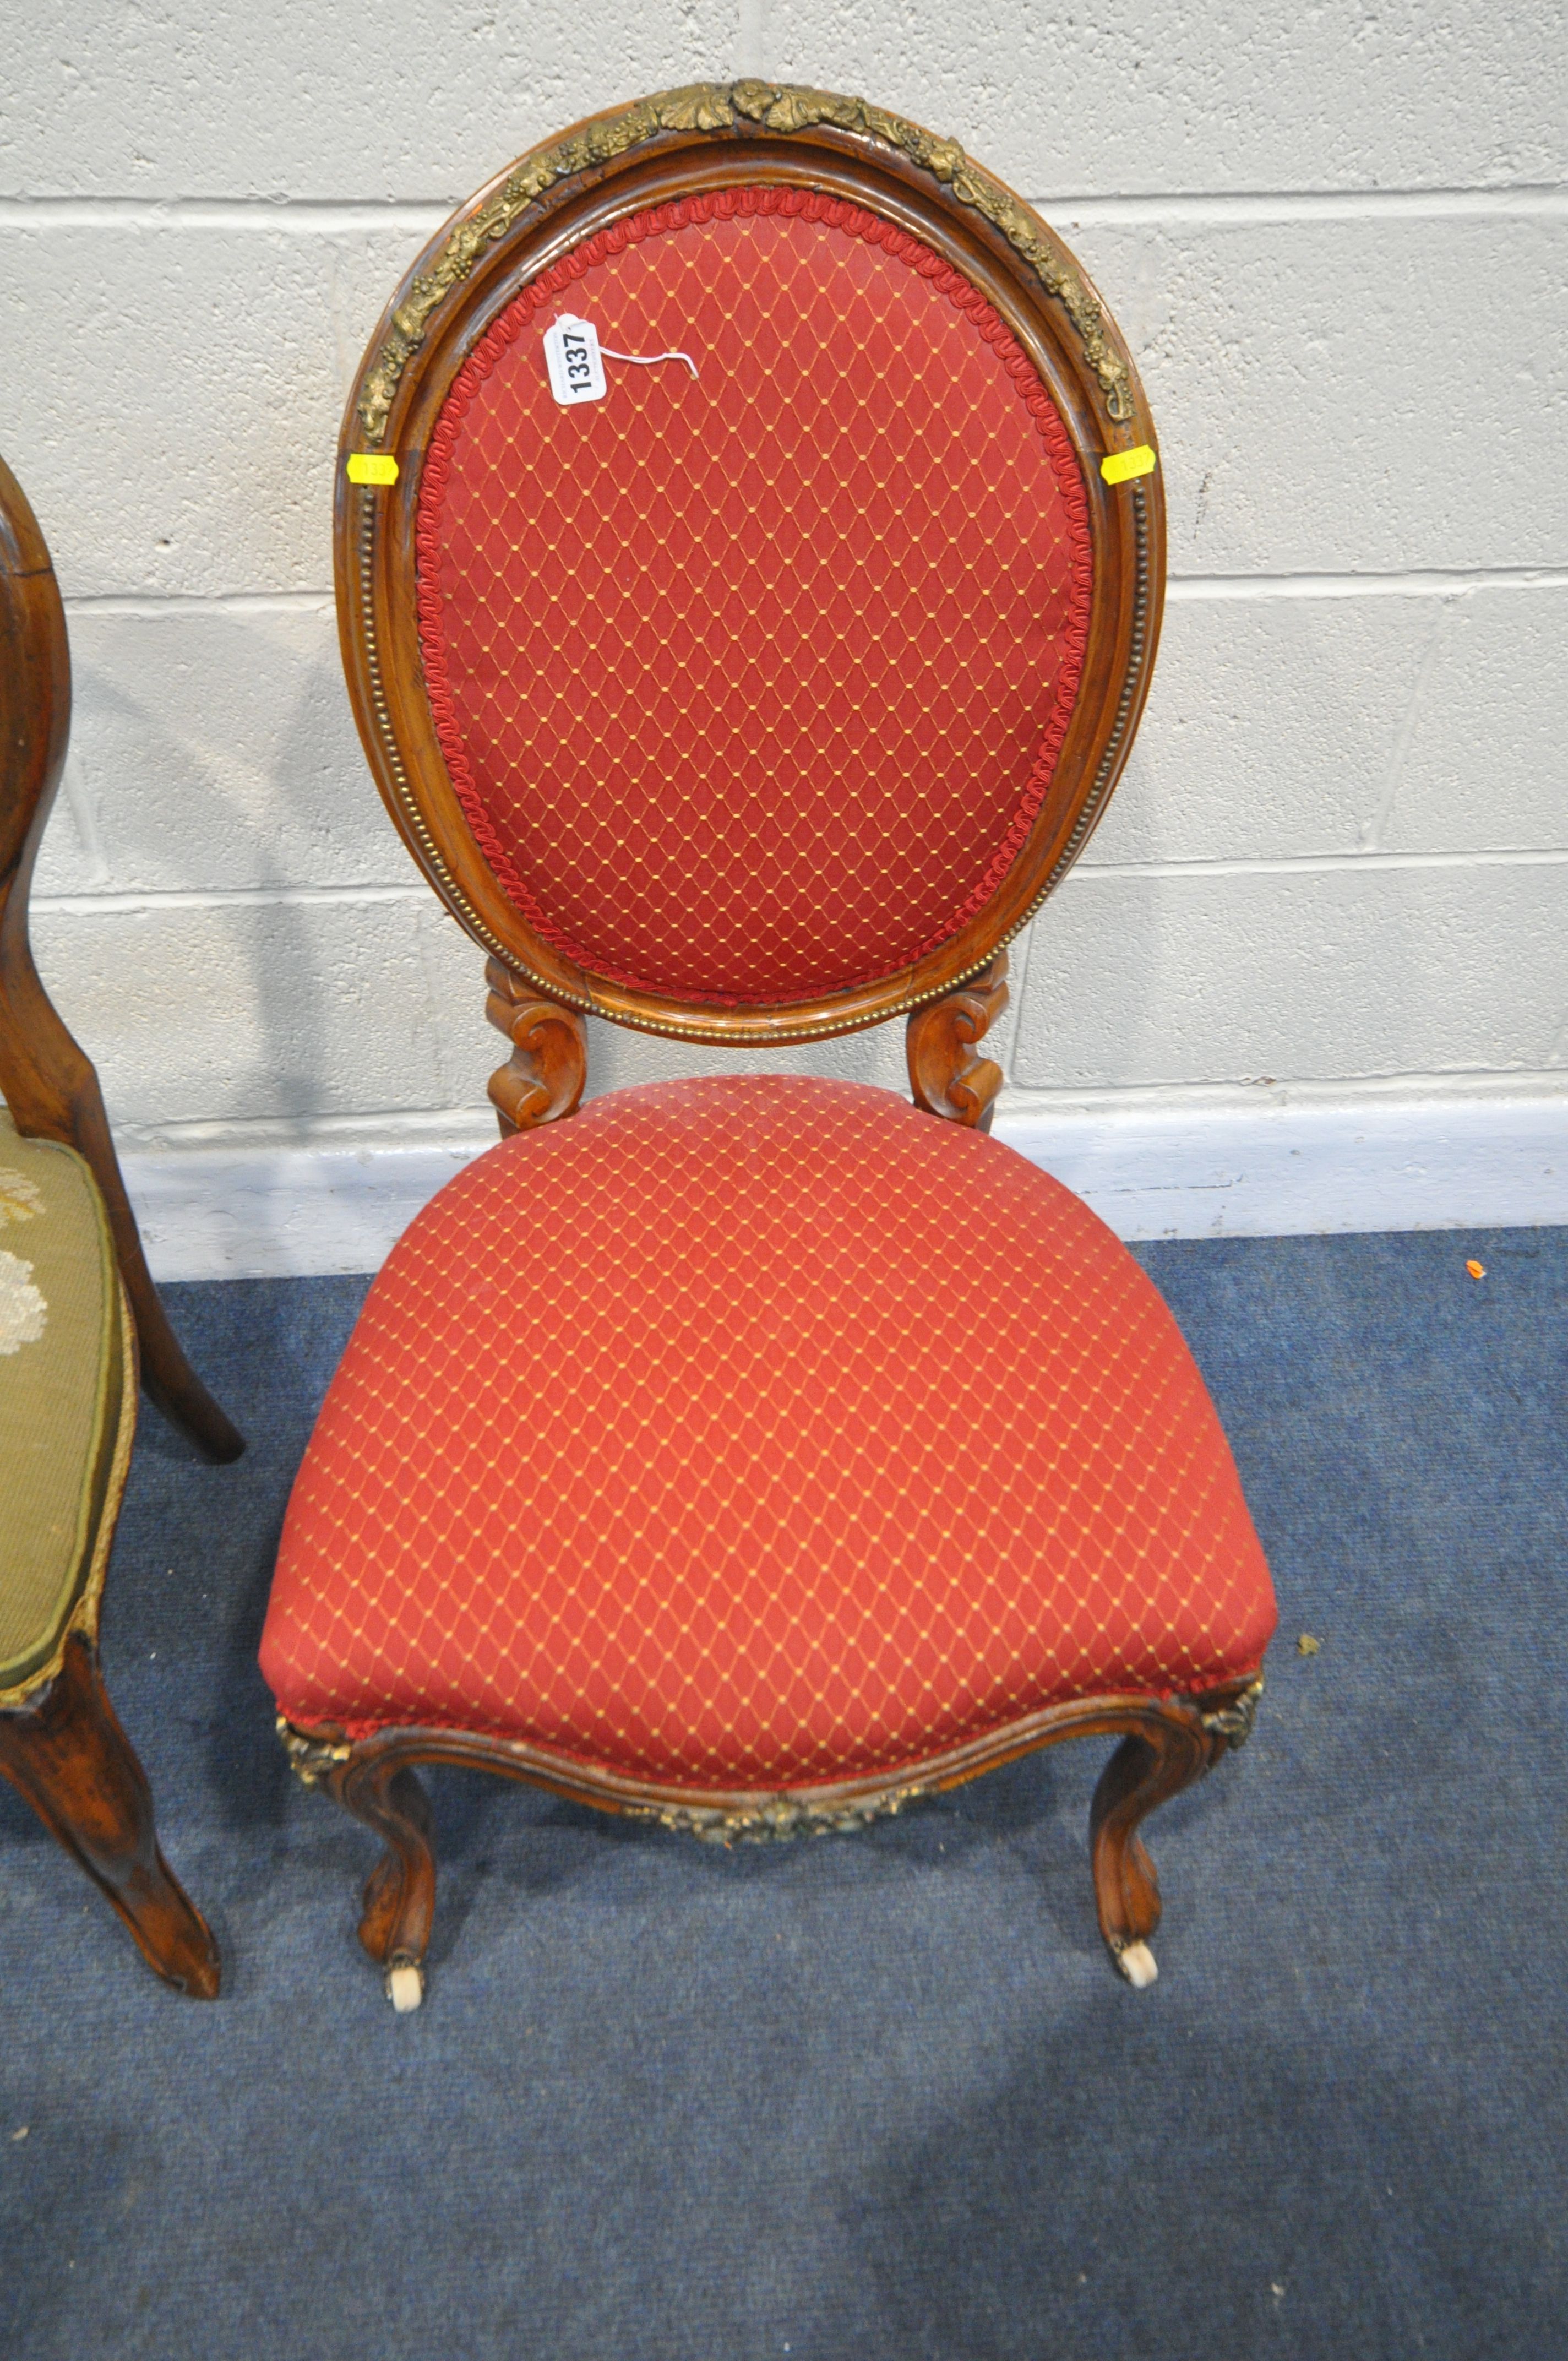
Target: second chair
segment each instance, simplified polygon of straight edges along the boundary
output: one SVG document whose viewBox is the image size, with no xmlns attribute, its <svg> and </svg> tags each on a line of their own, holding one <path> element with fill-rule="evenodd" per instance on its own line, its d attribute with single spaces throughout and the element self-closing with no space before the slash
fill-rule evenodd
<svg viewBox="0 0 1568 2361">
<path fill-rule="evenodd" d="M 1124 344 L 1075 262 L 1041 220 L 949 142 L 864 102 L 751 82 L 669 93 L 599 117 L 511 166 L 444 229 L 396 292 L 354 386 L 340 457 L 337 588 L 350 689 L 371 765 L 414 859 L 488 961 L 489 1010 L 512 1052 L 490 1086 L 507 1137 L 426 1207 L 377 1278 L 321 1414 L 289 1510 L 262 1654 L 294 1763 L 385 1840 L 360 1928 L 400 2009 L 418 2003 L 434 1897 L 433 1831 L 416 1764 L 477 1765 L 719 1841 L 852 1827 L 1073 1733 L 1120 1740 L 1095 1795 L 1092 1862 L 1102 1932 L 1130 1982 L 1150 1982 L 1159 1891 L 1137 1825 L 1247 1733 L 1275 1613 L 1268 1576 L 1219 1422 L 1170 1313 L 1124 1246 L 1072 1195 L 985 1131 L 1001 1074 L 978 1046 L 1007 1000 L 1005 948 L 1080 852 L 1124 764 L 1148 685 L 1161 605 L 1164 517 L 1152 424 Z M 730 1051 L 809 1044 L 889 1018 L 905 1023 L 911 1094 L 773 1072 L 642 1085 L 583 1105 L 587 1016 Z"/>
</svg>

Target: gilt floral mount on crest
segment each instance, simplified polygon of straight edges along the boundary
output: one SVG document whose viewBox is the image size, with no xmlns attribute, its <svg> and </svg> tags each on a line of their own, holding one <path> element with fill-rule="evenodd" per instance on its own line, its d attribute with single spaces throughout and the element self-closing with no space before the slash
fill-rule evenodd
<svg viewBox="0 0 1568 2361">
<path fill-rule="evenodd" d="M 746 124 L 783 136 L 825 126 L 859 135 L 887 148 L 927 172 L 1003 234 L 1070 318 L 1113 422 L 1130 420 L 1135 406 L 1127 365 L 1106 337 L 1102 308 L 1070 262 L 1028 208 L 970 159 L 959 145 L 860 98 L 744 79 L 732 84 L 700 84 L 647 98 L 594 120 L 565 138 L 537 148 L 522 159 L 492 199 L 452 232 L 432 269 L 421 275 L 395 313 L 361 395 L 358 416 L 369 443 L 379 444 L 404 367 L 423 341 L 432 316 L 454 287 L 468 277 L 486 247 L 510 233 L 523 214 L 558 181 L 611 162 L 662 134 L 730 132 Z"/>
</svg>

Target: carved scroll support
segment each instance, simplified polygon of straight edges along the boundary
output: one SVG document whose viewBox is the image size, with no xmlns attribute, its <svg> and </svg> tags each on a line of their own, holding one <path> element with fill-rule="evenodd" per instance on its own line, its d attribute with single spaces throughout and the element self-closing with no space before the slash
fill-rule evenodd
<svg viewBox="0 0 1568 2361">
<path fill-rule="evenodd" d="M 995 1097 L 1004 1079 L 1000 1065 L 976 1055 L 974 1047 L 1009 1004 L 1007 953 L 1003 950 L 978 974 L 959 990 L 914 1012 L 907 1021 L 906 1046 L 911 1091 L 916 1104 L 924 1111 L 970 1127 L 990 1131 Z"/>
<path fill-rule="evenodd" d="M 512 1042 L 512 1055 L 490 1078 L 488 1093 L 497 1109 L 502 1137 L 571 1115 L 580 1104 L 587 1075 L 586 1029 L 582 1016 L 565 1005 L 540 997 L 536 990 L 494 957 L 487 963 L 488 1019 Z"/>
</svg>

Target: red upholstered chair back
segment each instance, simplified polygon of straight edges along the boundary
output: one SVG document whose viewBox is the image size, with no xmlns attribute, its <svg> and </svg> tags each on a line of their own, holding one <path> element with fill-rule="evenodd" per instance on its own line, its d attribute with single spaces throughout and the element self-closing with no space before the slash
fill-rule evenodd
<svg viewBox="0 0 1568 2361">
<path fill-rule="evenodd" d="M 522 160 L 462 213 L 415 267 L 372 345 L 347 414 L 338 533 L 345 650 L 366 743 L 400 826 L 457 916 L 502 964 L 566 1004 L 692 1037 L 787 1040 L 865 1023 L 927 1001 L 982 967 L 1075 857 L 1124 761 L 1153 660 L 1162 563 L 1158 475 L 1105 480 L 1105 455 L 1154 447 L 1132 366 L 1096 298 L 1042 224 L 950 146 L 861 104 L 753 83 L 642 102 Z M 562 318 L 588 321 L 604 353 L 602 397 L 563 403 L 547 369 L 545 334 Z"/>
</svg>

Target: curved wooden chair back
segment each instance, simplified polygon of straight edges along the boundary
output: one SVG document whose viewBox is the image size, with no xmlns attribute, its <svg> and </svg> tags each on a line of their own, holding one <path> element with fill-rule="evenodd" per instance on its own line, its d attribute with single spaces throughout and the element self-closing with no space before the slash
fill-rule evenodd
<svg viewBox="0 0 1568 2361">
<path fill-rule="evenodd" d="M 416 861 L 491 962 L 492 1014 L 521 1047 L 497 1099 L 514 1122 L 568 1112 L 581 1080 L 576 1011 L 696 1040 L 745 1045 L 806 1040 L 1001 989 L 1000 953 L 1081 851 L 1123 766 L 1150 679 L 1163 587 L 1163 505 L 1151 420 L 1122 338 L 1071 256 L 1029 209 L 949 144 L 861 101 L 748 82 L 669 93 L 598 117 L 518 162 L 465 207 L 412 267 L 371 341 L 345 418 L 336 511 L 339 617 L 352 701 L 380 790 Z"/>
<path fill-rule="evenodd" d="M 230 1461 L 245 1448 L 242 1437 L 195 1376 L 177 1341 L 152 1279 L 121 1174 L 94 1068 L 55 1010 L 36 971 L 28 933 L 28 897 L 36 859 L 63 768 L 71 724 L 71 668 L 63 608 L 47 545 L 21 487 L 0 459 L 0 1091 L 20 1134 L 71 1145 L 87 1159 L 104 1200 L 122 1276 L 136 1320 L 143 1382 L 151 1399 L 210 1459 Z"/>
</svg>

